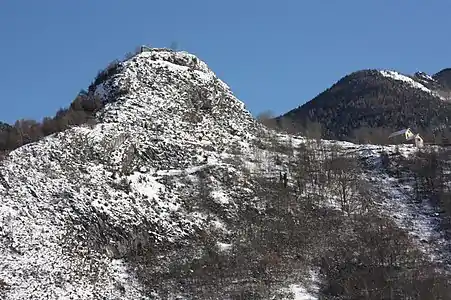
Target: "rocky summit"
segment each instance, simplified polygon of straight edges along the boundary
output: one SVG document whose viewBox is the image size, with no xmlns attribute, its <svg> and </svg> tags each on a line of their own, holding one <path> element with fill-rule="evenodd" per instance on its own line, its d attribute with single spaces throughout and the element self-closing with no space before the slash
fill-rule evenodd
<svg viewBox="0 0 451 300">
<path fill-rule="evenodd" d="M 221 224 L 221 219 L 211 218 L 195 211 L 189 213 L 182 207 L 196 183 L 196 174 L 202 170 L 217 175 L 209 179 L 215 182 L 218 203 L 232 213 L 237 201 L 243 201 L 246 195 L 235 195 L 245 191 L 222 186 L 222 177 L 230 172 L 227 165 L 219 163 L 227 154 L 248 147 L 255 135 L 258 125 L 239 100 L 234 97 L 227 85 L 217 78 L 204 62 L 189 54 L 156 49 L 151 52 L 144 52 L 116 65 L 116 73 L 97 85 L 92 91 L 106 103 L 98 117 L 100 121 L 98 125 L 76 127 L 45 138 L 39 142 L 24 146 L 10 153 L 0 168 L 1 178 L 1 280 L 11 288 L 8 292 L 7 299 L 22 299 L 26 295 L 38 299 L 58 299 L 76 297 L 87 300 L 99 294 L 108 299 L 139 299 L 140 288 L 120 258 L 127 254 L 129 244 L 170 243 L 188 239 L 198 230 L 212 224 Z M 123 295 L 117 287 L 118 283 L 124 285 Z"/>
<path fill-rule="evenodd" d="M 204 62 L 192 54 L 153 47 L 110 66 L 98 76 L 88 91 L 88 97 L 100 99 L 104 106 L 96 113 L 96 123 L 76 126 L 12 150 L 0 163 L 0 295 L 5 299 L 274 299 L 316 299 L 324 295 L 367 295 L 367 300 L 382 294 L 447 295 L 446 276 L 449 266 L 449 247 L 443 228 L 436 227 L 441 217 L 430 205 L 411 200 L 418 189 L 409 161 L 418 152 L 413 145 L 395 146 L 360 145 L 344 142 L 312 140 L 271 131 L 256 121 L 223 81 L 217 78 Z M 423 291 L 411 291 L 411 284 L 426 287 Z M 383 276 L 382 282 L 368 276 L 374 273 Z M 357 276 L 369 268 L 374 271 Z"/>
</svg>

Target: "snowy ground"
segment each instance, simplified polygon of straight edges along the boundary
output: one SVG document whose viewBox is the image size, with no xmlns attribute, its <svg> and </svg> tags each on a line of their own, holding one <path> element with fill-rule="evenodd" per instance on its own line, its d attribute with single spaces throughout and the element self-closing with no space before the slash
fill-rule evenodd
<svg viewBox="0 0 451 300">
<path fill-rule="evenodd" d="M 377 192 L 380 196 L 381 201 L 376 203 L 378 210 L 381 214 L 389 217 L 394 220 L 399 227 L 406 230 L 419 247 L 432 261 L 437 263 L 442 266 L 445 270 L 450 271 L 451 265 L 451 246 L 444 236 L 438 225 L 440 221 L 438 214 L 426 199 L 420 203 L 414 201 L 413 192 L 413 178 L 410 180 L 400 180 L 389 175 L 382 167 L 380 158 L 380 154 L 383 152 L 393 155 L 398 152 L 403 157 L 408 158 L 413 156 L 417 150 L 414 145 L 389 145 L 385 146 L 375 145 L 359 145 L 348 142 L 324 140 L 320 142 L 327 147 L 337 146 L 344 151 L 343 153 L 356 155 L 358 159 L 363 159 L 367 164 L 362 175 L 368 182 L 377 187 Z M 289 139 L 294 148 L 307 141 L 305 138 L 280 134 L 278 140 L 286 143 Z M 330 196 L 329 201 L 326 205 L 331 208 L 340 209 L 339 205 L 335 200 L 333 196 Z"/>
</svg>

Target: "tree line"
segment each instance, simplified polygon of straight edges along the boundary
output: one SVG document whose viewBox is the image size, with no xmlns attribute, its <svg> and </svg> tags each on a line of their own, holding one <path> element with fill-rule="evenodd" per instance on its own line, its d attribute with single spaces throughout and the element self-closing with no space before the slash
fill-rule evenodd
<svg viewBox="0 0 451 300">
<path fill-rule="evenodd" d="M 318 121 L 313 121 L 308 118 L 301 120 L 293 120 L 286 116 L 283 118 L 276 118 L 273 113 L 268 110 L 257 115 L 257 120 L 269 128 L 280 131 L 292 134 L 298 134 L 312 138 L 330 138 L 324 124 Z M 360 125 L 350 131 L 345 135 L 338 138 L 339 139 L 359 144 L 369 144 L 384 145 L 393 144 L 393 141 L 388 138 L 390 134 L 404 128 L 398 127 L 396 128 L 388 126 L 378 126 Z M 443 126 L 432 126 L 416 128 L 412 128 L 414 132 L 419 133 L 425 143 L 430 144 L 448 146 L 451 142 L 451 128 Z"/>
<path fill-rule="evenodd" d="M 99 109 L 103 108 L 104 104 L 98 97 L 94 96 L 95 87 L 120 71 L 120 63 L 133 57 L 140 52 L 140 47 L 136 47 L 135 51 L 126 53 L 123 59 L 116 59 L 109 63 L 105 69 L 99 71 L 94 79 L 88 88 L 88 92 L 82 89 L 67 108 L 60 108 L 53 117 L 46 117 L 41 121 L 30 119 L 19 119 L 12 125 L 0 122 L 0 160 L 9 152 L 21 146 L 29 143 L 38 141 L 44 137 L 59 132 L 61 132 L 73 126 L 84 124 L 96 124 L 95 114 Z M 119 96 L 127 91 L 121 90 L 114 96 Z"/>
<path fill-rule="evenodd" d="M 99 109 L 103 107 L 102 101 L 98 97 L 89 96 L 85 91 L 81 91 L 72 102 L 69 107 L 59 109 L 54 117 L 45 117 L 41 122 L 30 119 L 22 119 L 18 120 L 13 124 L 0 127 L 0 158 L 9 152 L 23 145 L 38 141 L 44 137 L 55 133 L 63 131 L 73 126 L 79 125 L 87 123 L 94 124 L 96 121 L 95 114 Z"/>
</svg>

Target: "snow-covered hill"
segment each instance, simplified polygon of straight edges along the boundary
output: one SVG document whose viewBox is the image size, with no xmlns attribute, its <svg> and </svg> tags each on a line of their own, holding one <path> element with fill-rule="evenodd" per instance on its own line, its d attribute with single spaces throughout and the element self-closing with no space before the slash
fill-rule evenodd
<svg viewBox="0 0 451 300">
<path fill-rule="evenodd" d="M 207 217 L 196 212 L 188 213 L 181 207 L 196 183 L 195 173 L 214 170 L 218 177 L 229 171 L 228 166 L 221 162 L 221 157 L 248 146 L 256 134 L 257 124 L 241 102 L 234 97 L 227 85 L 215 77 L 205 64 L 191 54 L 157 50 L 153 52 L 144 52 L 120 64 L 121 72 L 99 85 L 96 92 L 109 102 L 99 117 L 101 123 L 92 127 L 77 127 L 14 150 L 2 164 L 0 170 L 2 181 L 0 191 L 2 199 L 0 213 L 2 235 L 1 252 L 1 279 L 10 289 L 7 299 L 22 299 L 25 295 L 39 299 L 56 299 L 77 295 L 82 299 L 91 299 L 96 293 L 111 299 L 138 299 L 140 289 L 131 275 L 127 275 L 121 260 L 113 259 L 126 254 L 127 243 L 141 243 L 143 247 L 151 241 L 167 242 L 186 238 L 211 221 L 221 225 L 222 220 L 207 221 Z M 233 213 L 234 195 L 243 191 L 222 187 L 226 194 L 218 197 L 221 206 Z M 210 179 L 218 193 L 221 188 L 221 183 L 212 175 Z M 127 89 L 127 93 L 118 98 L 114 97 L 119 89 Z M 126 286 L 123 296 L 115 283 Z M 88 241 L 95 243 L 97 249 L 93 250 Z"/>
<path fill-rule="evenodd" d="M 290 139 L 295 149 L 307 141 L 301 137 L 282 135 L 277 136 L 257 123 L 225 83 L 216 77 L 206 64 L 191 54 L 160 49 L 139 54 L 119 64 L 114 72 L 90 92 L 100 97 L 107 103 L 98 116 L 99 124 L 76 127 L 19 148 L 9 154 L 0 167 L 0 291 L 5 299 L 150 299 L 155 296 L 141 282 L 137 269 L 128 259 L 133 253 L 167 249 L 154 255 L 163 263 L 171 264 L 170 252 L 179 257 L 197 256 L 193 240 L 206 233 L 213 235 L 219 249 L 224 252 L 233 247 L 231 228 L 241 221 L 238 213 L 246 207 L 261 208 L 251 173 L 260 171 L 277 178 L 290 162 L 280 150 L 260 146 L 270 144 L 269 138 L 281 141 Z M 399 224 L 409 231 L 418 233 L 418 240 L 437 233 L 420 207 L 413 207 L 398 193 L 403 189 L 391 183 L 392 179 L 380 176 L 379 163 L 381 147 L 324 141 L 325 145 L 337 144 L 372 162 L 370 169 L 361 175 L 385 188 L 386 201 L 380 204 L 382 214 L 393 208 Z M 285 284 L 300 299 L 307 299 L 306 288 L 315 290 L 314 283 L 309 286 L 286 279 Z M 432 243 L 435 252 L 445 255 L 445 242 L 441 240 Z M 277 165 L 268 166 L 274 156 L 283 161 Z M 414 209 L 418 215 L 406 216 Z M 403 149 L 408 153 L 412 148 L 406 145 Z M 409 217 L 411 222 L 404 222 L 404 216 Z M 312 271 L 305 266 L 305 274 Z"/>
</svg>

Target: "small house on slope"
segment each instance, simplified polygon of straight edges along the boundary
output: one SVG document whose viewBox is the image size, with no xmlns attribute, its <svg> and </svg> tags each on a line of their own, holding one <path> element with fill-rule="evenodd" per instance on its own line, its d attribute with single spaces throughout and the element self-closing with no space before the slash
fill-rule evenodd
<svg viewBox="0 0 451 300">
<path fill-rule="evenodd" d="M 416 147 L 421 148 L 423 145 L 423 141 L 422 137 L 418 134 L 414 134 L 411 130 L 410 128 L 405 128 L 407 129 L 400 130 L 389 135 L 389 140 L 391 141 L 395 144 L 408 144 L 412 143 L 416 145 Z"/>
</svg>

